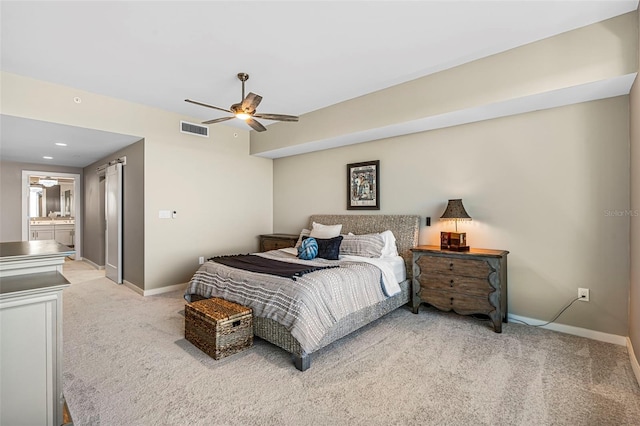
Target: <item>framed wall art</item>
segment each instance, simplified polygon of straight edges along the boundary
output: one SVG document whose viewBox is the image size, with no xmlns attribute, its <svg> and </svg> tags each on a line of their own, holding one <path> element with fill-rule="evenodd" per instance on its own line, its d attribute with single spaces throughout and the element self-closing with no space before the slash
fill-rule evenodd
<svg viewBox="0 0 640 426">
<path fill-rule="evenodd" d="M 380 181 L 379 168 L 380 163 L 378 159 L 377 161 L 370 161 L 357 163 L 347 164 L 347 210 L 380 210 L 380 202 L 379 185 Z"/>
</svg>

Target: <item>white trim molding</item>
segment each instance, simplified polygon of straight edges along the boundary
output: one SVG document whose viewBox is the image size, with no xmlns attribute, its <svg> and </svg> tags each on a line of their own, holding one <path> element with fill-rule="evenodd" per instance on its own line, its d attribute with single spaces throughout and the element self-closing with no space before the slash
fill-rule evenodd
<svg viewBox="0 0 640 426">
<path fill-rule="evenodd" d="M 97 270 L 104 270 L 106 266 L 102 265 L 103 266 L 98 265 L 92 261 L 86 258 L 76 259 L 78 260 L 82 260 L 82 261 L 87 263 L 91 266 Z"/>
<path fill-rule="evenodd" d="M 149 290 L 144 290 L 143 296 L 149 296 L 161 294 L 180 290 L 186 290 L 188 283 L 179 283 L 181 284 L 177 284 L 163 287 Z"/>
<path fill-rule="evenodd" d="M 135 292 L 142 296 L 145 296 L 144 291 L 145 290 L 143 290 L 134 284 L 124 279 L 122 284 Z"/>
<path fill-rule="evenodd" d="M 627 347 L 632 368 L 639 386 L 640 384 L 640 365 L 636 356 L 633 348 L 632 343 L 629 337 L 627 337 Z"/>
<path fill-rule="evenodd" d="M 188 283 L 182 283 L 149 290 L 144 290 L 140 288 L 134 284 L 126 280 L 123 280 L 123 284 L 127 287 L 139 294 L 143 296 L 151 296 L 171 292 L 181 290 L 186 290 Z"/>
<path fill-rule="evenodd" d="M 578 327 L 555 323 L 551 323 L 540 327 L 541 328 L 547 329 L 564 333 L 588 338 L 599 341 L 625 346 L 627 345 L 627 337 L 587 329 Z M 546 323 L 546 321 L 510 314 L 508 316 L 509 320 L 513 319 L 516 322 L 521 321 L 533 326 L 541 325 Z"/>
</svg>

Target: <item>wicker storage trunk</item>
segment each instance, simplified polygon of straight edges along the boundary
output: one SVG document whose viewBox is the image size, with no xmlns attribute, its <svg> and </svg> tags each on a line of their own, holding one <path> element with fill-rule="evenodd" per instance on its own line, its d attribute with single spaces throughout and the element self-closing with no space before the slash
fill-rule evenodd
<svg viewBox="0 0 640 426">
<path fill-rule="evenodd" d="M 190 303 L 185 306 L 185 338 L 201 350 L 216 360 L 240 351 L 251 346 L 253 342 L 252 313 L 250 308 L 218 298 L 211 298 Z"/>
</svg>

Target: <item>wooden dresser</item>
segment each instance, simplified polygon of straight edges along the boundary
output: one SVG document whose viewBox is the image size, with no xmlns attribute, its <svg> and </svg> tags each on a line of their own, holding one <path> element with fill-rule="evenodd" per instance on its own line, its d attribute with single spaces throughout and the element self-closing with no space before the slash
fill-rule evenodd
<svg viewBox="0 0 640 426">
<path fill-rule="evenodd" d="M 486 314 L 491 319 L 495 332 L 500 333 L 502 329 L 502 321 L 507 322 L 507 257 L 509 251 L 481 249 L 471 249 L 466 252 L 459 252 L 442 250 L 437 246 L 418 246 L 413 249 L 413 290 L 412 305 L 414 313 L 418 313 L 420 304 L 424 302 L 444 311 L 452 310 L 462 315 L 477 314 Z"/>
<path fill-rule="evenodd" d="M 294 247 L 300 235 L 288 234 L 265 234 L 259 236 L 259 251 L 262 252 L 284 248 L 290 247 Z"/>
</svg>

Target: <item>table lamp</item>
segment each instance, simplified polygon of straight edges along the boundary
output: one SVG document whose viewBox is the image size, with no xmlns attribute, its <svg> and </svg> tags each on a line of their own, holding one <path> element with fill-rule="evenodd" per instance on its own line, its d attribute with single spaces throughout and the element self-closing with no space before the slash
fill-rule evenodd
<svg viewBox="0 0 640 426">
<path fill-rule="evenodd" d="M 457 233 L 457 225 L 458 221 L 470 221 L 472 219 L 466 211 L 462 203 L 462 199 L 450 199 L 444 213 L 439 219 L 444 220 L 455 221 L 455 232 L 441 232 L 441 249 L 455 251 L 469 251 L 469 246 L 467 246 L 466 233 Z"/>
</svg>

